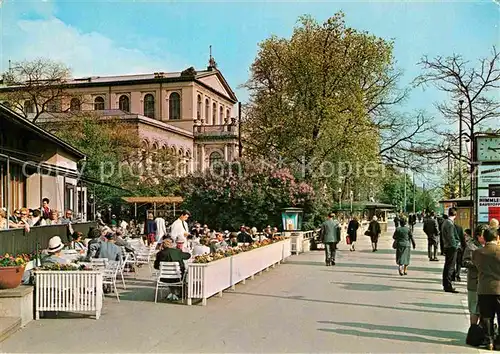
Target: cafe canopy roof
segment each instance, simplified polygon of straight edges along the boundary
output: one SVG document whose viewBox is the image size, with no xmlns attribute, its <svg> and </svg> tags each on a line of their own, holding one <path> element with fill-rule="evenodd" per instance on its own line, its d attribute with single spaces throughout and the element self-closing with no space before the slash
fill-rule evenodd
<svg viewBox="0 0 500 354">
<path fill-rule="evenodd" d="M 122 199 L 127 202 L 129 203 L 148 204 L 146 203 L 167 204 L 183 203 L 183 198 L 179 196 L 166 196 L 164 197 L 123 197 Z"/>
</svg>

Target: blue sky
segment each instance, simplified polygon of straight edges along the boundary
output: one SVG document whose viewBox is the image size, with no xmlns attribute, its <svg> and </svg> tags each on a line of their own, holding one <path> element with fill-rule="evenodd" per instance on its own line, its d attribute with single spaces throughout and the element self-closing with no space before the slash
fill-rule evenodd
<svg viewBox="0 0 500 354">
<path fill-rule="evenodd" d="M 191 65 L 203 69 L 208 61 L 208 48 L 211 43 L 219 67 L 242 101 L 247 98 L 246 91 L 236 88 L 248 79 L 248 70 L 257 53 L 258 43 L 271 35 L 290 36 L 299 15 L 310 14 L 321 21 L 341 10 L 345 12 L 348 25 L 387 39 L 394 39 L 397 65 L 406 72 L 401 85 L 407 84 L 420 72 L 416 64 L 423 54 L 444 56 L 458 53 L 473 61 L 488 55 L 493 45 L 499 43 L 500 6 L 491 0 L 440 2 L 422 1 L 348 2 L 328 1 L 316 2 L 294 1 L 265 2 L 221 1 L 160 1 L 152 2 L 130 1 L 64 1 L 40 0 L 36 1 L 0 0 L 1 42 L 1 71 L 7 70 L 9 58 L 14 61 L 42 56 L 62 61 L 71 67 L 75 76 L 117 74 L 160 71 L 180 71 Z M 432 103 L 444 97 L 431 88 L 425 92 L 414 90 L 402 110 L 425 109 L 432 111 Z"/>
</svg>

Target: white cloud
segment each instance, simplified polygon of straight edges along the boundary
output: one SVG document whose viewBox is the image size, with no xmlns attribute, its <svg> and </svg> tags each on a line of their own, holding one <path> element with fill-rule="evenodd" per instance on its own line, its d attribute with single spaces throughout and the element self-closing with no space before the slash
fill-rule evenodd
<svg viewBox="0 0 500 354">
<path fill-rule="evenodd" d="M 46 19 L 32 20 L 20 20 L 16 22 L 15 28 L 11 28 L 3 37 L 3 56 L 2 60 L 4 67 L 9 59 L 15 61 L 28 60 L 40 57 L 44 57 L 65 63 L 71 68 L 74 76 L 105 75 L 143 73 L 158 71 L 174 71 L 183 69 L 184 65 L 179 66 L 166 59 L 160 59 L 136 49 L 120 47 L 111 39 L 97 32 L 83 33 L 76 28 L 66 24 L 56 17 L 52 16 Z"/>
</svg>

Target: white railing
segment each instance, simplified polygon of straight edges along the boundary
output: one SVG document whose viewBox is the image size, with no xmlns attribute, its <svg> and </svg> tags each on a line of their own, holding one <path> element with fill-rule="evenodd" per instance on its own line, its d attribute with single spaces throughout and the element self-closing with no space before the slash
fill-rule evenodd
<svg viewBox="0 0 500 354">
<path fill-rule="evenodd" d="M 84 312 L 95 312 L 96 319 L 99 319 L 101 312 L 103 300 L 102 272 L 98 271 L 35 271 L 36 306 L 35 307 L 36 314 L 35 319 L 38 320 L 40 311 Z"/>
<path fill-rule="evenodd" d="M 188 305 L 192 305 L 192 299 L 202 299 L 202 305 L 205 305 L 208 298 L 216 294 L 222 295 L 223 290 L 230 288 L 234 288 L 237 283 L 242 282 L 260 272 L 283 261 L 291 255 L 291 240 L 287 239 L 249 251 L 208 263 L 188 263 Z"/>
</svg>

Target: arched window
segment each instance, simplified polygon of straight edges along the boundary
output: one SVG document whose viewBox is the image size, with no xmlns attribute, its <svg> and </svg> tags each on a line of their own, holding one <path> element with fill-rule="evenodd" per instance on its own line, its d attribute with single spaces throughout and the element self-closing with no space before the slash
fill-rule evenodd
<svg viewBox="0 0 500 354">
<path fill-rule="evenodd" d="M 81 103 L 79 99 L 77 98 L 72 98 L 70 102 L 70 111 L 73 112 L 80 111 L 81 109 Z"/>
<path fill-rule="evenodd" d="M 222 125 L 224 121 L 223 114 L 224 116 L 224 113 L 223 106 L 220 106 L 219 117 L 219 124 Z"/>
<path fill-rule="evenodd" d="M 213 103 L 212 108 L 213 112 L 212 110 L 212 125 L 216 125 L 217 115 L 217 107 L 216 103 Z"/>
<path fill-rule="evenodd" d="M 94 99 L 94 110 L 104 110 L 105 108 L 105 102 L 103 97 L 99 96 Z"/>
<path fill-rule="evenodd" d="M 169 119 L 173 120 L 177 120 L 181 118 L 180 96 L 177 92 L 176 92 L 174 92 L 170 94 L 169 99 Z"/>
<path fill-rule="evenodd" d="M 201 119 L 202 105 L 202 100 L 201 95 L 198 95 L 197 98 L 197 119 L 199 120 Z"/>
<path fill-rule="evenodd" d="M 226 118 L 227 122 L 230 122 L 230 109 L 227 109 L 226 112 Z"/>
<path fill-rule="evenodd" d="M 25 114 L 29 114 L 34 113 L 34 109 L 32 101 L 28 100 L 27 99 L 24 103 L 24 112 Z"/>
<path fill-rule="evenodd" d="M 209 157 L 209 165 L 210 167 L 214 165 L 215 164 L 220 164 L 221 160 L 222 162 L 222 157 L 220 153 L 218 152 L 212 152 Z"/>
<path fill-rule="evenodd" d="M 126 95 L 121 95 L 119 98 L 119 109 L 126 112 L 130 112 L 130 101 L 128 96 Z"/>
<path fill-rule="evenodd" d="M 155 100 L 153 95 L 152 94 L 148 94 L 144 96 L 144 116 L 151 118 L 155 118 Z"/>
<path fill-rule="evenodd" d="M 208 120 L 210 116 L 210 105 L 208 97 L 205 101 L 205 123 L 209 124 L 208 123 Z"/>
</svg>

